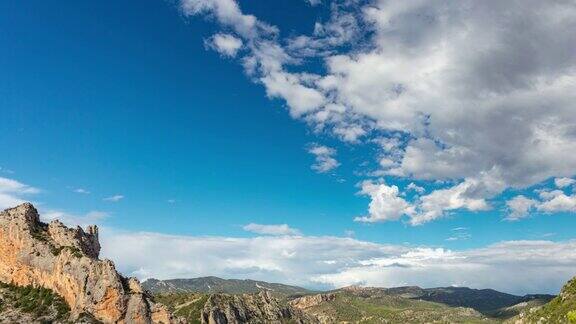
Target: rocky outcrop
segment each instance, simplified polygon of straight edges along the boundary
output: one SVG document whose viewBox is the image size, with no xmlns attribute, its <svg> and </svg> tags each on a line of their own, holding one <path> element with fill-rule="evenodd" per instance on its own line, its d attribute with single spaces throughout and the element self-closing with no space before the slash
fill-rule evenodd
<svg viewBox="0 0 576 324">
<path fill-rule="evenodd" d="M 324 294 L 310 295 L 297 298 L 289 302 L 290 305 L 298 309 L 305 310 L 305 309 L 319 305 L 325 302 L 331 301 L 336 298 L 336 294 L 332 293 L 327 293 L 329 294 Z"/>
<path fill-rule="evenodd" d="M 316 318 L 290 306 L 282 303 L 277 299 L 273 297 L 271 293 L 266 290 L 256 294 L 231 295 L 225 294 L 215 294 L 210 296 L 207 301 L 202 312 L 201 317 L 202 323 L 213 324 L 259 323 L 318 323 Z"/>
<path fill-rule="evenodd" d="M 105 323 L 172 323 L 176 321 L 163 306 L 155 304 L 143 290 L 137 280 L 123 278 L 115 269 L 113 262 L 98 259 L 100 248 L 98 237 L 98 230 L 96 226 L 90 226 L 85 231 L 79 227 L 71 230 L 58 221 L 53 221 L 49 224 L 41 223 L 37 211 L 31 204 L 27 203 L 0 213 L 0 281 L 21 286 L 41 286 L 52 290 L 64 298 L 70 307 L 72 317 L 77 317 L 84 312 Z"/>
</svg>

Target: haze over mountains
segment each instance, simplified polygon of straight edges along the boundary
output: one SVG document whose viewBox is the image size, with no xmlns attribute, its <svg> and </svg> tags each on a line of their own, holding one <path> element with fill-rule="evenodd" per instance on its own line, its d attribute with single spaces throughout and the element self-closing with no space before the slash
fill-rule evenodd
<svg viewBox="0 0 576 324">
<path fill-rule="evenodd" d="M 200 277 L 202 278 L 182 279 L 160 280 L 151 278 L 141 283 L 143 288 L 153 293 L 176 293 L 180 292 L 207 293 L 224 293 L 231 294 L 254 293 L 262 291 L 268 291 L 275 294 L 290 295 L 309 294 L 314 292 L 304 288 L 276 283 L 271 283 L 260 281 L 246 279 L 242 280 L 234 279 L 224 279 L 216 277 Z"/>
</svg>

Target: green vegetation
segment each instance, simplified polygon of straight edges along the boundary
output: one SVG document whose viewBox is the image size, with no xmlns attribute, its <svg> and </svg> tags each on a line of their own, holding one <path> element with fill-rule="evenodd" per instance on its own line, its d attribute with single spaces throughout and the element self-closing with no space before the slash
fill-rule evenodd
<svg viewBox="0 0 576 324">
<path fill-rule="evenodd" d="M 485 317 L 479 313 L 471 309 L 457 307 L 453 307 L 433 302 L 411 299 L 398 296 L 376 295 L 359 295 L 347 292 L 341 291 L 334 294 L 335 298 L 331 300 L 323 302 L 306 310 L 307 312 L 322 317 L 326 316 L 334 322 L 387 323 L 489 323 L 495 322 Z"/>
<path fill-rule="evenodd" d="M 49 235 L 47 231 L 48 229 L 48 225 L 44 223 L 39 222 L 38 224 L 31 229 L 31 233 L 32 237 L 40 241 L 44 242 L 48 242 L 49 240 Z"/>
<path fill-rule="evenodd" d="M 173 293 L 171 294 L 161 294 L 155 295 L 155 301 L 163 304 L 167 306 L 171 312 L 177 316 L 185 318 L 188 323 L 201 323 L 201 312 L 209 296 L 208 294 L 186 293 Z"/>
<path fill-rule="evenodd" d="M 576 280 L 572 279 L 562 290 L 561 294 L 555 298 L 549 303 L 534 312 L 530 312 L 526 318 L 535 322 L 542 318 L 555 323 L 576 323 Z"/>
<path fill-rule="evenodd" d="M 540 322 L 547 323 L 576 323 L 576 278 L 573 278 L 563 287 L 561 293 L 551 301 L 540 308 L 525 312 L 522 316 L 526 323 L 536 323 Z"/>
<path fill-rule="evenodd" d="M 70 251 L 74 257 L 79 258 L 81 258 L 83 255 L 82 251 L 79 248 L 71 246 L 65 246 L 55 247 L 54 245 L 50 244 L 50 248 L 53 255 L 56 256 L 60 255 L 61 252 L 66 249 Z"/>
<path fill-rule="evenodd" d="M 66 302 L 59 296 L 54 293 L 49 289 L 39 287 L 25 286 L 23 287 L 0 282 L 0 313 L 12 309 L 29 314 L 34 318 L 46 321 L 64 320 L 68 318 L 70 310 Z"/>
</svg>

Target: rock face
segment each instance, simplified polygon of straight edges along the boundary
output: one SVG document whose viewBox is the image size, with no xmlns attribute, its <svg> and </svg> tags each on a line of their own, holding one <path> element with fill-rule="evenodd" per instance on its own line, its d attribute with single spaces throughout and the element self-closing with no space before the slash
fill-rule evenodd
<svg viewBox="0 0 576 324">
<path fill-rule="evenodd" d="M 57 220 L 47 224 L 40 222 L 37 210 L 31 204 L 27 203 L 0 213 L 0 281 L 21 286 L 33 285 L 51 289 L 63 297 L 70 307 L 72 316 L 78 317 L 83 313 L 88 313 L 104 323 L 172 323 L 177 322 L 163 306 L 155 304 L 144 292 L 137 280 L 123 278 L 115 269 L 114 265 L 110 260 L 98 260 L 100 248 L 98 240 L 98 230 L 96 226 L 89 226 L 85 232 L 82 228 L 70 229 Z"/>
<path fill-rule="evenodd" d="M 215 294 L 210 296 L 207 301 L 202 312 L 201 317 L 202 323 L 213 324 L 259 323 L 318 323 L 316 318 L 290 306 L 281 303 L 267 291 L 263 291 L 257 294 L 232 295 L 224 294 Z"/>
<path fill-rule="evenodd" d="M 326 294 L 321 294 L 305 296 L 297 298 L 289 302 L 290 305 L 298 309 L 304 310 L 321 304 L 325 302 L 332 301 L 336 298 L 336 294 L 332 293 Z"/>
</svg>

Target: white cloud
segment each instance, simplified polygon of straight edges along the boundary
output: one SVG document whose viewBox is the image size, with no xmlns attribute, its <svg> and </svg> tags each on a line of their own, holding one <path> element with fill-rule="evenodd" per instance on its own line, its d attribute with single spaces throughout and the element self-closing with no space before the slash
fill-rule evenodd
<svg viewBox="0 0 576 324">
<path fill-rule="evenodd" d="M 336 273 L 317 276 L 316 280 L 338 286 L 353 284 L 377 286 L 402 286 L 414 284 L 427 287 L 444 286 L 468 286 L 474 288 L 482 288 L 491 287 L 498 290 L 520 294 L 528 292 L 543 291 L 555 294 L 564 280 L 573 277 L 573 270 L 568 269 L 574 261 L 575 252 L 569 250 L 575 247 L 576 242 L 556 243 L 545 241 L 509 241 L 496 244 L 483 248 L 463 251 L 423 248 L 413 249 L 397 255 L 382 257 L 376 257 Z M 554 278 L 554 273 L 558 273 L 563 280 L 558 280 Z"/>
<path fill-rule="evenodd" d="M 456 184 L 451 187 L 437 190 L 412 203 L 420 210 L 413 224 L 436 219 L 455 209 L 483 210 L 489 208 L 489 201 L 507 188 L 526 188 L 554 177 L 561 178 L 576 175 L 576 155 L 565 154 L 576 151 L 576 116 L 573 112 L 576 104 L 576 59 L 574 55 L 576 40 L 576 8 L 567 2 L 472 0 L 428 1 L 413 0 L 401 1 L 372 0 L 358 7 L 338 6 L 327 23 L 318 23 L 312 34 L 281 39 L 276 28 L 242 12 L 235 0 L 183 0 L 182 5 L 188 15 L 210 14 L 226 29 L 232 29 L 248 47 L 241 58 L 248 74 L 264 85 L 267 95 L 284 99 L 292 117 L 305 119 L 316 130 L 328 130 L 344 141 L 360 143 L 361 139 L 401 134 L 393 156 L 378 157 L 386 174 L 426 181 L 447 180 Z M 304 65 L 295 73 L 290 71 L 292 66 L 304 63 L 309 56 L 325 60 L 326 71 L 306 74 Z M 499 177 L 485 177 L 495 170 Z"/>
<path fill-rule="evenodd" d="M 82 215 L 77 215 L 69 213 L 64 211 L 58 210 L 47 210 L 43 211 L 40 211 L 40 215 L 43 222 L 49 222 L 56 219 L 60 221 L 68 226 L 78 226 L 85 227 L 89 225 L 100 225 L 105 219 L 109 217 L 108 213 L 100 211 L 92 211 Z"/>
<path fill-rule="evenodd" d="M 572 212 L 576 212 L 576 194 L 568 195 L 563 190 L 538 190 L 538 199 L 530 199 L 520 195 L 513 198 L 506 202 L 507 206 L 510 212 L 506 220 L 517 220 L 526 217 L 533 210 L 545 213 Z"/>
<path fill-rule="evenodd" d="M 371 200 L 369 205 L 368 216 L 356 217 L 354 221 L 374 223 L 373 222 L 391 221 L 400 219 L 403 215 L 412 215 L 414 211 L 413 207 L 401 197 L 397 186 L 389 186 L 384 183 L 379 183 L 371 181 L 364 181 L 361 185 L 362 188 L 360 192 L 361 194 L 370 196 Z"/>
<path fill-rule="evenodd" d="M 458 227 L 452 229 L 451 234 L 446 240 L 447 241 L 456 241 L 467 240 L 471 238 L 473 236 L 468 232 L 468 228 L 464 227 Z"/>
<path fill-rule="evenodd" d="M 513 221 L 525 218 L 537 203 L 535 200 L 527 198 L 523 195 L 519 195 L 506 202 L 506 204 L 509 210 L 509 215 L 504 219 L 508 220 Z"/>
<path fill-rule="evenodd" d="M 12 170 L 1 167 L 0 168 L 0 172 L 10 174 L 14 174 L 14 171 Z"/>
<path fill-rule="evenodd" d="M 445 216 L 447 212 L 463 209 L 474 211 L 480 211 L 489 210 L 491 207 L 486 199 L 494 196 L 502 191 L 503 184 L 498 172 L 494 171 L 481 174 L 479 178 L 469 178 L 462 182 L 449 188 L 434 190 L 429 194 L 418 198 L 416 205 L 417 212 L 413 216 L 409 222 L 413 225 L 419 225 Z"/>
<path fill-rule="evenodd" d="M 576 242 L 572 241 L 555 243 L 547 241 L 508 241 L 476 249 L 457 251 L 434 248 L 378 244 L 340 237 L 273 236 L 249 238 L 174 236 L 155 233 L 118 232 L 106 229 L 101 231 L 104 256 L 113 259 L 120 270 L 127 275 L 135 275 L 141 278 L 187 278 L 211 275 L 229 278 L 247 278 L 300 285 L 315 288 L 332 288 L 356 284 L 385 287 L 411 285 L 430 287 L 457 285 L 478 288 L 490 288 L 513 293 L 557 293 L 564 282 L 573 276 L 576 265 Z"/>
<path fill-rule="evenodd" d="M 308 153 L 315 155 L 315 162 L 311 168 L 316 171 L 320 173 L 325 173 L 337 168 L 340 164 L 334 157 L 336 154 L 336 150 L 332 148 L 323 145 L 313 144 L 308 149 Z"/>
<path fill-rule="evenodd" d="M 547 200 L 544 201 L 538 204 L 537 208 L 540 211 L 551 213 L 558 212 L 576 212 L 576 195 L 567 195 L 562 192 L 562 193 L 556 195 Z"/>
<path fill-rule="evenodd" d="M 241 48 L 243 44 L 241 39 L 229 34 L 215 34 L 208 42 L 209 46 L 217 51 L 221 54 L 228 57 L 235 57 L 237 53 Z"/>
<path fill-rule="evenodd" d="M 87 190 L 82 188 L 76 188 L 78 189 L 74 189 L 74 192 L 82 194 L 90 194 L 90 191 Z"/>
<path fill-rule="evenodd" d="M 554 181 L 555 185 L 559 188 L 563 188 L 568 187 L 576 183 L 576 180 L 572 179 L 573 178 L 561 177 L 563 178 L 558 178 L 554 179 Z"/>
<path fill-rule="evenodd" d="M 268 224 L 270 225 L 251 223 L 244 226 L 243 227 L 244 230 L 250 232 L 263 235 L 300 235 L 300 231 L 296 229 L 290 227 L 286 224 Z"/>
<path fill-rule="evenodd" d="M 425 192 L 425 189 L 422 187 L 417 185 L 413 182 L 411 182 L 406 188 L 406 190 L 410 191 L 411 190 L 415 191 L 416 193 L 421 194 Z"/>
<path fill-rule="evenodd" d="M 27 201 L 27 196 L 39 193 L 40 190 L 31 186 L 22 183 L 12 179 L 0 177 L 0 210 L 5 210 L 3 209 L 14 207 L 18 205 Z"/>
<path fill-rule="evenodd" d="M 113 202 L 118 202 L 123 199 L 124 199 L 124 196 L 122 195 L 116 195 L 108 197 L 107 197 L 103 199 L 104 201 Z"/>
</svg>

